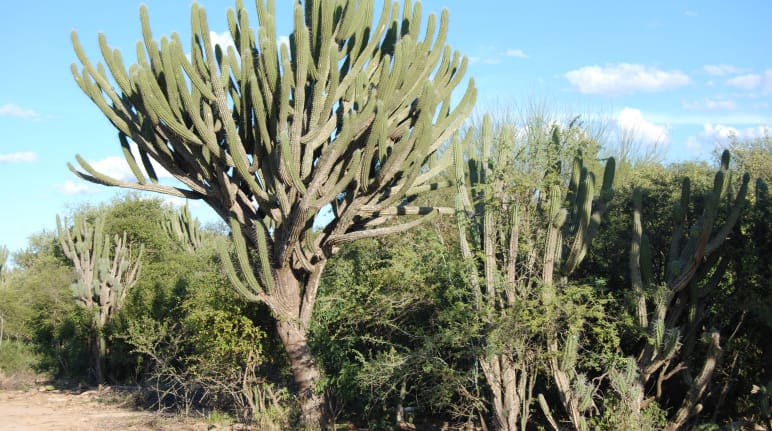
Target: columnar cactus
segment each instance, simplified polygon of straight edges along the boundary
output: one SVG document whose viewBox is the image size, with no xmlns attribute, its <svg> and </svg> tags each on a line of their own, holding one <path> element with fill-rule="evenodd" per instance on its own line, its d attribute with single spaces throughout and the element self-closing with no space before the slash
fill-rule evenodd
<svg viewBox="0 0 772 431">
<path fill-rule="evenodd" d="M 73 295 L 77 303 L 92 313 L 95 336 L 93 343 L 93 355 L 96 377 L 100 383 L 104 381 L 104 363 L 107 347 L 103 331 L 108 321 L 121 306 L 129 290 L 136 282 L 140 271 L 143 246 L 135 256 L 127 242 L 126 232 L 121 236 L 117 235 L 113 238 L 104 235 L 104 219 L 100 218 L 90 225 L 83 217 L 76 217 L 72 228 L 67 228 L 57 215 L 57 226 L 59 241 L 66 257 L 71 260 L 74 266 L 76 280 L 71 287 Z"/>
<path fill-rule="evenodd" d="M 0 287 L 4 287 L 4 282 L 5 284 L 6 277 L 8 270 L 8 264 L 9 252 L 8 248 L 3 244 L 0 248 Z"/>
<path fill-rule="evenodd" d="M 702 330 L 702 314 L 706 297 L 717 287 L 724 274 L 727 262 L 722 247 L 732 231 L 744 207 L 750 176 L 745 174 L 734 199 L 731 195 L 729 164 L 729 151 L 722 153 L 720 169 L 715 175 L 713 188 L 704 195 L 702 213 L 690 223 L 688 219 L 688 210 L 691 199 L 691 187 L 689 177 L 683 179 L 680 199 L 674 205 L 671 243 L 661 281 L 656 281 L 652 265 L 650 247 L 642 225 L 642 198 L 640 190 L 635 190 L 633 198 L 633 233 L 630 254 L 630 270 L 636 320 L 641 329 L 647 333 L 643 349 L 637 357 L 641 384 L 645 386 L 653 376 L 657 376 L 657 398 L 661 395 L 662 383 L 680 371 L 690 388 L 688 395 L 669 425 L 669 429 L 679 429 L 684 423 L 701 409 L 699 402 L 706 389 L 721 352 L 719 330 L 711 329 L 703 334 L 709 345 L 707 357 L 696 377 L 692 365 L 675 359 L 680 351 L 684 360 L 692 356 L 691 351 Z"/>
<path fill-rule="evenodd" d="M 167 234 L 187 251 L 191 253 L 200 248 L 203 241 L 198 220 L 191 215 L 188 202 L 179 210 L 167 209 L 163 214 L 163 219 L 161 222 L 163 228 Z"/>
<path fill-rule="evenodd" d="M 496 327 L 495 319 L 511 318 L 524 301 L 540 289 L 542 305 L 546 308 L 554 307 L 556 291 L 567 283 L 569 278 L 583 260 L 600 223 L 607 202 L 611 197 L 614 172 L 614 159 L 607 161 L 599 198 L 595 196 L 595 179 L 579 158 L 575 159 L 570 180 L 565 184 L 560 163 L 550 162 L 552 166 L 540 181 L 524 191 L 516 192 L 519 179 L 512 176 L 509 158 L 515 157 L 510 137 L 502 129 L 494 133 L 490 118 L 485 116 L 482 123 L 479 146 L 465 153 L 456 145 L 456 212 L 461 251 L 468 264 L 471 285 L 478 300 L 481 317 L 490 327 Z M 517 345 L 528 340 L 514 340 L 520 336 L 511 334 L 497 353 L 483 352 L 478 359 L 493 393 L 493 413 L 497 429 L 506 430 L 525 429 L 528 419 L 536 373 L 532 358 L 522 358 L 523 348 Z M 581 414 L 592 405 L 592 389 L 575 370 L 579 333 L 568 334 L 562 346 L 558 342 L 558 334 L 548 331 L 545 349 L 550 353 L 549 368 L 558 389 L 563 405 L 577 429 L 587 427 Z M 548 145 L 558 148 L 564 144 L 559 127 L 553 127 Z M 491 156 L 494 139 L 498 147 L 496 156 Z M 540 404 L 546 409 L 546 399 L 540 396 Z"/>
<path fill-rule="evenodd" d="M 401 232 L 441 212 L 452 213 L 452 208 L 422 208 L 409 205 L 419 193 L 453 185 L 437 178 L 453 161 L 452 151 L 439 151 L 470 113 L 476 93 L 472 82 L 455 108 L 451 106 L 452 92 L 461 82 L 468 60 L 446 46 L 448 15 L 428 16 L 425 35 L 421 36 L 422 4 L 406 1 L 400 14 L 398 3 L 386 0 L 375 24 L 373 0 L 312 0 L 294 3 L 294 25 L 287 44 L 277 45 L 274 1 L 256 1 L 258 26 L 252 29 L 242 0 L 226 16 L 234 47 L 213 46 L 204 9 L 192 5 L 192 39 L 188 50 L 176 34 L 159 42 L 152 35 L 146 8 L 140 8 L 144 43 L 139 45 L 139 62 L 126 70 L 120 52 L 111 49 L 101 34 L 99 39 L 106 65 L 93 66 L 73 33 L 73 44 L 83 68 L 72 66 L 77 83 L 119 131 L 121 145 L 137 181 L 123 181 L 98 172 L 78 155 L 81 171 L 71 168 L 81 178 L 105 185 L 139 189 L 206 201 L 232 228 L 237 265 L 227 259 L 226 269 L 237 289 L 249 299 L 266 303 L 277 320 L 279 335 L 287 351 L 302 402 L 304 419 L 312 428 L 321 426 L 323 401 L 314 387 L 320 376 L 309 350 L 307 335 L 321 273 L 329 257 L 340 245 L 357 239 Z M 158 182 L 152 159 L 181 181 L 177 187 Z M 314 221 L 323 209 L 332 213 L 321 232 L 313 232 Z M 387 220 L 406 217 L 408 221 L 385 224 Z"/>
</svg>

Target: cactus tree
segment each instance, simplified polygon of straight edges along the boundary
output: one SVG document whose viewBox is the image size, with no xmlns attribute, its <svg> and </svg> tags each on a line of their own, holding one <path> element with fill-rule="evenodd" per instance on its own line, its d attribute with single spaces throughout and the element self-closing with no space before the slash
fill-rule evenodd
<svg viewBox="0 0 772 431">
<path fill-rule="evenodd" d="M 277 322 L 279 335 L 288 354 L 308 425 L 318 426 L 322 419 L 322 400 L 313 389 L 320 376 L 309 350 L 307 334 L 322 270 L 336 247 L 349 241 L 404 231 L 444 210 L 409 206 L 417 194 L 452 184 L 436 180 L 452 161 L 451 152 L 438 152 L 464 120 L 473 105 L 475 90 L 471 83 L 455 108 L 451 108 L 451 92 L 460 84 L 468 62 L 446 45 L 448 14 L 427 17 L 425 34 L 421 36 L 422 4 L 406 1 L 400 14 L 399 4 L 387 0 L 376 23 L 373 0 L 311 0 L 294 3 L 294 25 L 288 43 L 277 44 L 274 1 L 256 1 L 258 25 L 253 29 L 241 0 L 237 0 L 235 10 L 228 10 L 227 20 L 234 47 L 213 46 L 204 9 L 192 5 L 192 40 L 187 51 L 176 33 L 157 41 L 151 33 L 147 11 L 141 8 L 143 42 L 138 45 L 139 62 L 126 69 L 119 51 L 109 48 L 103 34 L 99 38 L 105 65 L 92 65 L 73 33 L 73 43 L 82 67 L 72 66 L 77 83 L 119 131 L 120 143 L 137 181 L 124 181 L 106 176 L 78 157 L 82 171 L 71 168 L 79 177 L 101 184 L 156 192 L 205 201 L 232 227 L 237 265 L 226 265 L 234 284 L 247 298 L 267 304 Z M 160 183 L 151 159 L 164 168 L 182 184 L 177 186 Z M 323 209 L 331 212 L 320 232 L 313 232 L 314 221 Z"/>
<path fill-rule="evenodd" d="M 641 385 L 645 386 L 656 376 L 656 398 L 662 397 L 662 386 L 665 381 L 680 373 L 684 378 L 689 390 L 680 407 L 668 425 L 668 429 L 681 429 L 685 423 L 702 409 L 700 402 L 707 388 L 721 353 L 719 329 L 703 329 L 706 298 L 717 289 L 729 262 L 723 247 L 733 230 L 744 208 L 750 175 L 745 174 L 733 198 L 729 165 L 729 151 L 722 154 L 720 169 L 715 175 L 713 188 L 704 194 L 702 211 L 695 219 L 689 220 L 689 209 L 691 202 L 691 186 L 689 177 L 683 179 L 680 199 L 674 204 L 670 248 L 663 268 L 658 271 L 653 267 L 650 246 L 642 222 L 643 201 L 641 191 L 635 190 L 633 198 L 633 225 L 630 255 L 630 276 L 634 300 L 633 307 L 637 325 L 647 336 L 637 357 Z M 698 338 L 707 341 L 707 355 L 698 373 L 694 376 L 695 364 L 688 363 Z"/>
<path fill-rule="evenodd" d="M 121 306 L 130 288 L 136 283 L 141 265 L 142 246 L 135 256 L 127 242 L 126 233 L 112 237 L 104 234 L 104 219 L 100 218 L 91 224 L 81 217 L 76 217 L 72 229 L 67 228 L 57 215 L 57 225 L 59 241 L 65 255 L 74 265 L 76 280 L 71 287 L 73 295 L 78 304 L 91 313 L 94 336 L 92 343 L 92 353 L 96 377 L 101 384 L 104 380 L 104 363 L 107 347 L 104 335 L 104 328 L 108 321 Z"/>
<path fill-rule="evenodd" d="M 547 329 L 542 335 L 547 344 L 537 348 L 529 347 L 527 343 L 539 343 L 541 338 L 533 332 L 510 333 L 501 340 L 494 339 L 503 324 L 510 327 L 527 326 L 524 322 L 511 322 L 520 319 L 524 309 L 534 305 L 532 298 L 540 294 L 541 310 L 556 309 L 555 293 L 566 284 L 583 259 L 600 223 L 607 202 L 610 198 L 615 166 L 613 158 L 607 162 L 600 193 L 595 194 L 595 177 L 578 157 L 574 160 L 570 178 L 565 180 L 558 154 L 568 152 L 559 126 L 552 127 L 546 142 L 528 143 L 533 146 L 546 147 L 548 169 L 537 173 L 538 178 L 530 184 L 522 172 L 515 173 L 519 151 L 512 141 L 517 138 L 504 127 L 494 131 L 489 116 L 484 116 L 479 136 L 479 145 L 465 154 L 456 146 L 456 210 L 461 252 L 468 264 L 471 286 L 477 299 L 480 317 L 491 332 L 483 335 L 493 347 L 484 349 L 478 359 L 493 395 L 492 410 L 495 427 L 500 430 L 526 429 L 533 398 L 531 393 L 536 383 L 536 358 L 547 351 L 549 371 L 557 389 L 564 408 L 577 430 L 586 427 L 582 414 L 590 397 L 577 393 L 576 387 L 589 387 L 575 370 L 578 333 L 562 334 Z M 544 396 L 538 397 L 546 416 L 552 417 Z M 558 344 L 558 335 L 566 335 L 564 346 Z M 469 169 L 463 169 L 465 158 Z"/>
</svg>

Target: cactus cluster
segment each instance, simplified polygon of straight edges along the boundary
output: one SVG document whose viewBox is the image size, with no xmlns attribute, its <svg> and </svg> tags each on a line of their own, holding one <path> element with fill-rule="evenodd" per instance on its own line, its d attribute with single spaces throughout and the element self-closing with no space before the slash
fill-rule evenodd
<svg viewBox="0 0 772 431">
<path fill-rule="evenodd" d="M 675 430 L 700 410 L 699 401 L 707 386 L 721 351 L 719 330 L 711 329 L 704 334 L 708 340 L 708 353 L 698 375 L 694 377 L 692 364 L 681 364 L 682 369 L 677 368 L 675 358 L 680 351 L 683 358 L 689 358 L 701 331 L 705 299 L 718 286 L 724 275 L 728 262 L 721 247 L 729 237 L 740 216 L 745 204 L 750 176 L 745 174 L 733 197 L 729 168 L 730 154 L 724 151 L 712 188 L 703 195 L 701 212 L 690 221 L 689 209 L 692 204 L 691 182 L 688 176 L 682 180 L 680 197 L 673 206 L 671 242 L 660 280 L 652 264 L 650 245 L 643 228 L 642 218 L 643 202 L 641 191 L 635 189 L 633 197 L 633 224 L 630 254 L 630 278 L 632 286 L 634 315 L 638 325 L 647 335 L 644 348 L 638 358 L 641 384 L 646 385 L 650 378 L 657 376 L 657 398 L 661 395 L 662 382 L 680 371 L 691 390 L 670 425 Z"/>
<path fill-rule="evenodd" d="M 141 266 L 141 259 L 144 249 L 142 245 L 135 255 L 128 243 L 126 233 L 112 237 L 104 234 L 104 219 L 100 217 L 90 224 L 83 216 L 76 216 L 70 229 L 66 226 L 67 220 L 63 221 L 57 215 L 57 227 L 59 242 L 66 257 L 73 263 L 75 274 L 75 281 L 70 288 L 77 303 L 92 313 L 95 332 L 94 349 L 95 370 L 98 381 L 103 381 L 103 362 L 106 351 L 106 341 L 103 334 L 103 329 L 109 320 L 121 306 L 129 290 L 136 283 Z"/>
<path fill-rule="evenodd" d="M 191 215 L 188 201 L 179 211 L 170 208 L 166 209 L 163 213 L 163 218 L 161 221 L 161 225 L 167 235 L 188 252 L 191 253 L 198 249 L 202 246 L 203 242 L 202 234 L 200 230 L 200 223 Z"/>
<path fill-rule="evenodd" d="M 456 209 L 460 246 L 470 274 L 470 281 L 482 313 L 508 314 L 533 292 L 540 290 L 542 303 L 545 308 L 555 307 L 556 290 L 565 285 L 584 258 L 600 223 L 607 204 L 611 197 L 615 166 L 613 158 L 606 162 L 601 190 L 596 194 L 595 177 L 579 157 L 575 158 L 570 177 L 565 181 L 561 163 L 552 163 L 540 184 L 528 190 L 525 201 L 513 198 L 511 179 L 506 179 L 507 152 L 499 148 L 495 157 L 490 156 L 495 145 L 511 150 L 498 134 L 495 138 L 490 116 L 485 116 L 482 123 L 479 146 L 464 153 L 461 148 L 469 148 L 469 141 L 455 147 L 455 178 L 457 186 Z M 531 374 L 514 359 L 504 354 L 482 354 L 479 360 L 494 395 L 494 415 L 499 429 L 525 429 L 531 397 L 525 390 L 536 376 L 532 369 Z M 591 387 L 575 370 L 579 332 L 569 333 L 561 347 L 556 333 L 549 332 L 545 348 L 550 354 L 550 370 L 565 408 L 579 430 L 587 425 L 580 414 L 592 406 Z M 564 145 L 559 126 L 553 126 L 548 145 L 557 149 Z M 542 395 L 538 403 L 547 410 L 546 400 Z"/>
</svg>

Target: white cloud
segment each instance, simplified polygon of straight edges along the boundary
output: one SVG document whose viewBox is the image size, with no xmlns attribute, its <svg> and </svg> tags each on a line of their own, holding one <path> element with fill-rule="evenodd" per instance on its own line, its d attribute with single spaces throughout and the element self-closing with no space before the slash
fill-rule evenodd
<svg viewBox="0 0 772 431">
<path fill-rule="evenodd" d="M 5 116 L 18 118 L 23 119 L 36 119 L 40 117 L 39 113 L 31 109 L 26 108 L 13 104 L 5 104 L 0 106 L 0 116 Z"/>
<path fill-rule="evenodd" d="M 719 100 L 707 98 L 699 101 L 681 103 L 685 110 L 702 111 L 729 111 L 734 110 L 738 107 L 735 102 L 730 100 Z"/>
<path fill-rule="evenodd" d="M 748 90 L 752 90 L 756 88 L 761 84 L 762 80 L 761 75 L 755 74 L 747 74 L 728 79 L 726 82 L 727 84 L 732 86 L 737 87 Z"/>
<path fill-rule="evenodd" d="M 630 94 L 638 92 L 655 92 L 689 85 L 692 81 L 686 74 L 678 70 L 666 71 L 638 64 L 622 63 L 603 67 L 599 66 L 587 66 L 567 72 L 565 76 L 578 91 L 584 94 L 600 94 L 615 95 Z"/>
<path fill-rule="evenodd" d="M 99 192 L 96 189 L 88 184 L 81 182 L 75 182 L 67 179 L 64 183 L 60 184 L 55 184 L 54 187 L 62 193 L 66 195 L 91 194 Z"/>
<path fill-rule="evenodd" d="M 758 126 L 742 129 L 738 129 L 730 126 L 719 124 L 704 124 L 702 131 L 695 136 L 689 137 L 686 142 L 686 147 L 696 156 L 704 156 L 708 154 L 715 148 L 722 148 L 726 146 L 733 137 L 740 140 L 764 137 L 768 134 L 768 128 L 764 126 Z"/>
<path fill-rule="evenodd" d="M 4 154 L 0 154 L 0 163 L 31 163 L 37 161 L 37 154 L 33 152 L 15 152 L 17 153 Z"/>
<path fill-rule="evenodd" d="M 742 75 L 731 78 L 726 81 L 727 85 L 732 86 L 751 91 L 759 91 L 764 95 L 768 95 L 772 94 L 772 69 L 768 69 L 761 73 L 755 73 Z"/>
<path fill-rule="evenodd" d="M 285 35 L 286 36 L 280 36 L 277 41 L 277 45 L 280 49 L 281 45 L 286 44 L 289 49 L 290 45 L 290 42 L 289 37 Z"/>
<path fill-rule="evenodd" d="M 217 33 L 213 31 L 210 31 L 210 38 L 212 46 L 219 45 L 224 53 L 227 52 L 228 47 L 233 47 L 236 49 L 234 42 L 230 34 L 230 32 L 226 31 L 221 33 Z"/>
<path fill-rule="evenodd" d="M 508 57 L 519 58 L 520 58 L 524 59 L 529 57 L 524 53 L 525 52 L 521 49 L 509 49 L 503 54 Z"/>
<path fill-rule="evenodd" d="M 698 16 L 697 12 L 696 12 L 692 10 L 688 10 L 688 9 L 684 11 L 684 15 L 688 17 L 694 17 Z"/>
<path fill-rule="evenodd" d="M 135 177 L 124 157 L 110 156 L 100 160 L 89 162 L 92 167 L 99 172 L 119 180 L 126 181 L 135 181 Z M 159 178 L 174 178 L 169 172 L 152 159 L 151 163 L 156 173 Z M 133 153 L 137 155 L 137 148 L 135 143 L 131 141 L 130 146 Z M 137 157 L 138 163 L 142 171 L 146 174 L 143 166 Z"/>
<path fill-rule="evenodd" d="M 616 125 L 620 134 L 625 136 L 637 138 L 645 144 L 654 145 L 663 144 L 669 142 L 669 133 L 667 128 L 656 124 L 645 118 L 640 110 L 627 107 L 620 111 L 616 118 Z"/>
<path fill-rule="evenodd" d="M 741 69 L 732 65 L 724 64 L 714 64 L 712 65 L 707 65 L 703 66 L 703 70 L 710 75 L 715 76 L 723 76 L 731 74 L 736 74 L 741 72 Z"/>
</svg>

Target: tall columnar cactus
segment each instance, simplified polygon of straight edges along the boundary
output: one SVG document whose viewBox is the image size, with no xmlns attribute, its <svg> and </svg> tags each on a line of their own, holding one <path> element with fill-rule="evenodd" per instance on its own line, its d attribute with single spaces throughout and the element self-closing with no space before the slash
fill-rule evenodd
<svg viewBox="0 0 772 431">
<path fill-rule="evenodd" d="M 0 245 L 0 288 L 4 287 L 7 274 L 8 270 L 8 259 L 10 255 L 8 248 L 4 245 Z"/>
<path fill-rule="evenodd" d="M 187 252 L 191 253 L 200 248 L 203 242 L 202 235 L 200 229 L 200 223 L 191 215 L 188 202 L 178 211 L 170 208 L 164 211 L 161 223 L 164 230 L 169 236 L 184 248 Z"/>
<path fill-rule="evenodd" d="M 93 314 L 92 322 L 95 335 L 92 348 L 95 371 L 97 379 L 100 383 L 104 381 L 104 360 L 107 349 L 106 339 L 103 330 L 109 320 L 121 306 L 129 290 L 136 282 L 140 271 L 143 246 L 135 255 L 128 244 L 126 233 L 121 236 L 117 235 L 113 238 L 104 235 L 104 219 L 100 218 L 90 225 L 83 217 L 75 217 L 72 228 L 67 228 L 57 215 L 57 225 L 59 241 L 66 257 L 71 260 L 74 266 L 76 280 L 70 288 L 77 303 Z"/>
<path fill-rule="evenodd" d="M 134 188 L 205 201 L 232 227 L 237 264 L 226 265 L 234 285 L 249 299 L 266 303 L 277 320 L 279 335 L 288 354 L 302 402 L 304 419 L 310 426 L 321 426 L 323 401 L 314 387 L 320 376 L 309 349 L 307 335 L 321 273 L 330 255 L 342 244 L 358 239 L 401 232 L 441 212 L 452 213 L 452 208 L 421 208 L 408 205 L 418 194 L 453 184 L 437 179 L 453 160 L 452 151 L 439 151 L 469 114 L 476 94 L 472 82 L 455 108 L 451 104 L 451 92 L 461 83 L 468 61 L 445 45 L 449 15 L 428 16 L 425 33 L 421 35 L 422 5 L 408 0 L 400 12 L 398 3 L 386 0 L 376 23 L 373 0 L 312 0 L 294 3 L 293 29 L 288 43 L 277 44 L 274 1 L 256 1 L 258 26 L 252 29 L 242 1 L 237 0 L 235 10 L 228 10 L 227 20 L 234 47 L 213 46 L 204 10 L 193 4 L 191 48 L 185 48 L 176 33 L 158 42 L 152 35 L 146 8 L 141 8 L 143 43 L 138 46 L 139 62 L 126 70 L 120 52 L 109 47 L 104 36 L 98 37 L 106 65 L 92 65 L 73 33 L 73 44 L 83 68 L 72 67 L 77 83 L 119 131 L 120 142 L 137 181 L 123 181 L 98 172 L 79 156 L 80 171 L 70 167 L 81 178 L 104 185 Z M 181 182 L 176 187 L 158 182 L 152 159 Z M 332 213 L 321 233 L 312 232 L 314 221 L 323 209 Z"/>
<path fill-rule="evenodd" d="M 478 300 L 481 319 L 492 329 L 512 318 L 530 297 L 540 290 L 543 309 L 555 307 L 557 289 L 563 288 L 582 261 L 600 224 L 606 203 L 611 197 L 614 172 L 614 159 L 607 162 L 600 194 L 596 197 L 594 176 L 576 157 L 569 181 L 564 181 L 561 164 L 550 161 L 551 167 L 539 182 L 519 191 L 517 174 L 511 171 L 511 158 L 516 157 L 510 140 L 515 138 L 501 130 L 494 132 L 490 119 L 487 115 L 483 120 L 478 146 L 465 153 L 456 145 L 456 211 L 461 251 L 468 264 L 471 285 Z M 496 428 L 503 430 L 526 429 L 536 376 L 534 358 L 526 356 L 524 345 L 534 340 L 525 340 L 518 334 L 511 334 L 504 340 L 490 341 L 501 346 L 496 349 L 484 349 L 478 358 L 493 395 L 493 411 Z M 575 370 L 579 333 L 563 334 L 547 331 L 547 345 L 543 347 L 549 354 L 549 368 L 565 408 L 576 428 L 587 427 L 581 414 L 592 406 L 592 389 Z M 559 127 L 553 127 L 548 145 L 558 148 L 564 144 Z M 550 413 L 543 395 L 539 401 L 550 418 Z M 557 338 L 564 336 L 566 341 L 561 345 Z"/>
<path fill-rule="evenodd" d="M 689 220 L 688 211 L 691 201 L 691 186 L 689 177 L 683 179 L 681 194 L 673 209 L 671 245 L 664 265 L 662 280 L 657 280 L 652 263 L 650 245 L 642 226 L 642 196 L 640 190 L 635 190 L 633 198 L 633 231 L 630 255 L 630 270 L 636 320 L 641 329 L 647 333 L 643 348 L 638 357 L 641 384 L 645 386 L 656 375 L 656 398 L 661 397 L 662 383 L 680 372 L 690 388 L 680 408 L 670 422 L 669 429 L 678 429 L 701 409 L 700 400 L 704 394 L 721 353 L 720 332 L 716 329 L 703 330 L 702 325 L 705 300 L 718 286 L 726 270 L 727 261 L 722 248 L 743 211 L 750 177 L 746 173 L 734 198 L 732 198 L 729 165 L 729 151 L 722 153 L 720 170 L 715 174 L 713 188 L 704 195 L 702 211 L 696 219 Z M 706 359 L 695 376 L 695 364 L 687 363 L 699 337 L 707 340 L 708 347 Z"/>
<path fill-rule="evenodd" d="M 6 284 L 6 280 L 8 268 L 7 266 L 9 254 L 8 248 L 4 245 L 0 245 L 0 289 L 5 288 Z M 0 345 L 2 345 L 3 340 L 5 333 L 5 318 L 4 314 L 0 310 Z"/>
</svg>

